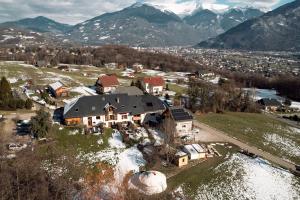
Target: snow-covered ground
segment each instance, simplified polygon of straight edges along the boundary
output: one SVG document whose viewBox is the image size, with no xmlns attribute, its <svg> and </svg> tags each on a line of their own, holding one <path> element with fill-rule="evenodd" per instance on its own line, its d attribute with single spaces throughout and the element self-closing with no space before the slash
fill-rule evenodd
<svg viewBox="0 0 300 200">
<path fill-rule="evenodd" d="M 122 184 L 124 178 L 128 173 L 132 171 L 134 172 L 138 172 L 140 167 L 145 165 L 146 163 L 141 152 L 137 148 L 136 146 L 131 147 L 126 149 L 126 145 L 122 142 L 122 137 L 119 131 L 114 130 L 112 137 L 108 139 L 109 148 L 93 153 L 86 154 L 82 153 L 78 156 L 79 159 L 86 160 L 91 164 L 99 162 L 106 162 L 114 167 L 114 176 L 115 180 L 114 184 L 118 185 Z"/>
<path fill-rule="evenodd" d="M 146 69 L 142 71 L 144 72 L 143 73 L 149 76 L 164 76 L 167 74 L 165 72 L 161 71 Z"/>
<path fill-rule="evenodd" d="M 272 133 L 268 133 L 263 136 L 265 140 L 264 144 L 267 145 L 269 145 L 278 149 L 285 152 L 285 154 L 296 157 L 300 157 L 300 147 L 296 142 L 291 139 L 287 138 L 289 137 L 284 137 L 277 134 Z"/>
<path fill-rule="evenodd" d="M 255 100 L 259 100 L 263 98 L 268 98 L 277 99 L 279 101 L 284 102 L 285 100 L 284 98 L 278 95 L 277 94 L 276 90 L 265 89 L 249 88 L 244 88 L 245 91 L 250 91 L 252 93 L 253 97 Z M 300 109 L 300 102 L 292 101 L 292 103 L 290 107 L 295 108 L 296 108 Z"/>
<path fill-rule="evenodd" d="M 149 131 L 152 135 L 155 140 L 154 146 L 159 146 L 164 144 L 165 138 L 165 134 L 160 131 L 156 129 L 149 129 Z"/>
<path fill-rule="evenodd" d="M 236 199 L 245 200 L 243 199 L 252 200 L 287 200 L 300 199 L 300 186 L 299 188 L 300 179 L 287 171 L 280 168 L 273 167 L 267 162 L 259 158 L 257 159 L 253 159 L 241 154 L 233 154 L 229 159 L 214 169 L 214 177 L 204 183 L 206 184 L 200 184 L 197 190 L 193 196 L 193 199 L 205 200 L 224 199 L 234 200 Z M 188 191 L 189 186 L 184 184 L 176 188 L 175 192 L 181 196 L 186 196 L 185 191 Z"/>
</svg>

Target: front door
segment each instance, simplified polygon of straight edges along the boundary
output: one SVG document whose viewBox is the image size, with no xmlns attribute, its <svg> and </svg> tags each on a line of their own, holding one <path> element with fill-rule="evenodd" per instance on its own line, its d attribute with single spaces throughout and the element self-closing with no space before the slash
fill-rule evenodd
<svg viewBox="0 0 300 200">
<path fill-rule="evenodd" d="M 88 117 L 88 126 L 91 127 L 92 125 L 92 117 Z"/>
</svg>

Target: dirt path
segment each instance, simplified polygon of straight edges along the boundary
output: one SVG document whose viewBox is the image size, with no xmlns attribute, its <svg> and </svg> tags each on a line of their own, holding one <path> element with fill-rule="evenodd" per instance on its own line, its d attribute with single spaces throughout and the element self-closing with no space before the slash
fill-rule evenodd
<svg viewBox="0 0 300 200">
<path fill-rule="evenodd" d="M 16 126 L 13 120 L 11 119 L 8 119 L 4 120 L 4 121 L 0 123 L 1 128 L 0 133 L 1 133 L 0 136 L 2 141 L 5 142 L 10 142 L 14 134 L 14 129 L 15 131 Z"/>
<path fill-rule="evenodd" d="M 223 139 L 228 142 L 233 144 L 241 148 L 249 151 L 258 155 L 263 158 L 272 162 L 286 169 L 292 170 L 295 171 L 295 165 L 292 163 L 286 161 L 281 158 L 276 156 L 250 145 L 240 141 L 238 139 L 234 138 L 223 132 L 213 128 L 205 124 L 201 123 L 197 121 L 194 121 L 194 125 L 199 128 L 210 133 L 215 136 Z"/>
<path fill-rule="evenodd" d="M 8 142 L 12 142 L 16 140 L 16 124 L 14 121 L 14 119 L 29 120 L 33 115 L 34 117 L 35 113 L 15 113 L 11 114 L 5 115 L 5 119 L 0 124 L 0 136 L 2 141 L 6 143 Z"/>
</svg>

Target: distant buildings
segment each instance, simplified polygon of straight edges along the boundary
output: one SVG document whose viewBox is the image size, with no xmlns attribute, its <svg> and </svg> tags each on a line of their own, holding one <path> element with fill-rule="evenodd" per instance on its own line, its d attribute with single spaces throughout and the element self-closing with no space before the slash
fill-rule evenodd
<svg viewBox="0 0 300 200">
<path fill-rule="evenodd" d="M 141 85 L 144 90 L 148 93 L 154 95 L 161 95 L 163 91 L 165 83 L 164 79 L 162 77 L 158 76 L 156 77 L 144 77 L 141 81 Z"/>
<path fill-rule="evenodd" d="M 97 88 L 98 86 L 97 91 L 100 93 L 111 93 L 119 86 L 119 82 L 116 75 L 104 75 L 99 77 L 96 83 Z"/>
<path fill-rule="evenodd" d="M 272 111 L 273 112 L 277 110 L 278 108 L 282 106 L 282 105 L 278 100 L 269 98 L 264 98 L 259 100 L 256 102 L 262 106 L 264 110 L 268 111 Z"/>
</svg>

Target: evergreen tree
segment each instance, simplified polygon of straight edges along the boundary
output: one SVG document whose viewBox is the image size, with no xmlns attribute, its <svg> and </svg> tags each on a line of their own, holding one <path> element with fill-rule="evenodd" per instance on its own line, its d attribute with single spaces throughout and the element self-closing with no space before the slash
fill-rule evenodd
<svg viewBox="0 0 300 200">
<path fill-rule="evenodd" d="M 31 128 L 32 132 L 34 135 L 34 137 L 39 138 L 45 137 L 50 130 L 51 129 L 51 125 L 50 114 L 42 109 L 41 109 L 37 111 L 36 116 L 35 116 L 31 118 Z"/>
<path fill-rule="evenodd" d="M 31 99 L 27 99 L 25 102 L 25 108 L 29 110 L 33 107 L 33 103 Z"/>
<path fill-rule="evenodd" d="M 1 81 L 0 82 L 0 100 L 4 100 L 7 99 L 12 98 L 12 92 L 10 84 L 5 77 L 2 77 Z"/>
</svg>

